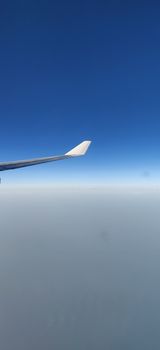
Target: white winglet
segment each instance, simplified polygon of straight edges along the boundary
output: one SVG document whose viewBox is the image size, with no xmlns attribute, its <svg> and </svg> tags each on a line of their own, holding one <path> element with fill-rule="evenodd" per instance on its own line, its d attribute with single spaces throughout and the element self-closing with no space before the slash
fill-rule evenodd
<svg viewBox="0 0 160 350">
<path fill-rule="evenodd" d="M 84 141 L 78 145 L 74 148 L 69 151 L 70 152 L 65 153 L 65 155 L 74 156 L 80 156 L 85 155 L 85 154 L 87 151 L 91 143 L 91 141 Z"/>
</svg>

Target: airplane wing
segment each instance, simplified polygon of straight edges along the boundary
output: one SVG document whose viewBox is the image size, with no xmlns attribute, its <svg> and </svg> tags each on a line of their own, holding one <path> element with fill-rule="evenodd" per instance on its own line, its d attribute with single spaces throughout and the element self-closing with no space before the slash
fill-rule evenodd
<svg viewBox="0 0 160 350">
<path fill-rule="evenodd" d="M 40 158 L 36 158 L 28 160 L 24 160 L 7 162 L 0 162 L 0 171 L 2 171 L 20 168 L 30 166 L 36 165 L 49 162 L 66 159 L 85 155 L 91 143 L 91 141 L 83 141 L 83 142 L 63 155 L 57 156 L 46 157 Z"/>
</svg>

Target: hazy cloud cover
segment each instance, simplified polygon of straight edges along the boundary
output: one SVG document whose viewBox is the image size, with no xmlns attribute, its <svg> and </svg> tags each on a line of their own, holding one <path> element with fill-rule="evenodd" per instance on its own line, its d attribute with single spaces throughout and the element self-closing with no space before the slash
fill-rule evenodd
<svg viewBox="0 0 160 350">
<path fill-rule="evenodd" d="M 84 187 L 79 188 L 29 187 L 21 187 L 9 188 L 1 186 L 0 203 L 0 279 L 1 283 L 0 294 L 0 346 L 1 350 L 42 349 L 53 350 L 72 349 L 95 349 L 127 349 L 159 349 L 160 293 L 159 270 L 160 260 L 159 256 L 160 196 L 156 191 L 111 190 Z"/>
</svg>

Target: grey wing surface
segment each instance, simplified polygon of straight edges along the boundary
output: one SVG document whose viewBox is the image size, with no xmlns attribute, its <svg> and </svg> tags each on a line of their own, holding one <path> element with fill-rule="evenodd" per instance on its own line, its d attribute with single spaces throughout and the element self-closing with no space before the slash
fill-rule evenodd
<svg viewBox="0 0 160 350">
<path fill-rule="evenodd" d="M 15 161 L 7 162 L 0 162 L 0 171 L 2 171 L 16 169 L 31 166 L 41 164 L 50 162 L 55 161 L 62 160 L 70 158 L 84 155 L 87 151 L 87 150 L 90 145 L 91 141 L 83 141 L 82 143 L 75 147 L 71 150 L 63 155 L 57 156 L 45 157 L 41 158 L 37 158 L 26 160 Z"/>
</svg>

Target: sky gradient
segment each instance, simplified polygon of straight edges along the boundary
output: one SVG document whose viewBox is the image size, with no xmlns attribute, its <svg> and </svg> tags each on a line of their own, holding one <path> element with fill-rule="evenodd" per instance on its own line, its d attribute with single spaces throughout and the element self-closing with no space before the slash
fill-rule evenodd
<svg viewBox="0 0 160 350">
<path fill-rule="evenodd" d="M 60 154 L 68 150 L 85 139 L 92 139 L 93 143 L 86 157 L 82 158 L 24 169 L 2 173 L 2 178 L 6 182 L 85 182 L 98 183 L 123 182 L 158 183 L 160 176 L 160 103 L 159 93 L 160 89 L 160 25 L 159 20 L 160 4 L 156 1 L 48 1 L 29 0 L 27 1 L 14 1 L 1 2 L 0 7 L 0 118 L 1 124 L 0 151 L 0 160 L 2 161 Z"/>
</svg>

